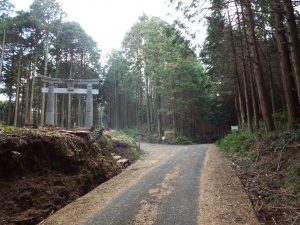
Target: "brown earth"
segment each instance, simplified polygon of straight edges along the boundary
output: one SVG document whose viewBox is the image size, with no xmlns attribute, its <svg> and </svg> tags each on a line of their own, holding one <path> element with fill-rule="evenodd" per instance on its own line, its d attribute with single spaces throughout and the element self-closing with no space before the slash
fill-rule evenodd
<svg viewBox="0 0 300 225">
<path fill-rule="evenodd" d="M 35 224 L 52 214 L 56 211 L 122 171 L 117 165 L 111 154 L 117 145 L 121 145 L 118 150 L 122 155 L 129 155 L 134 147 L 120 141 L 116 145 L 106 133 L 102 135 L 85 131 L 80 133 L 76 131 L 72 132 L 53 130 L 38 130 L 15 129 L 8 131 L 0 131 L 0 224 L 7 224 L 11 225 L 16 224 Z"/>
</svg>

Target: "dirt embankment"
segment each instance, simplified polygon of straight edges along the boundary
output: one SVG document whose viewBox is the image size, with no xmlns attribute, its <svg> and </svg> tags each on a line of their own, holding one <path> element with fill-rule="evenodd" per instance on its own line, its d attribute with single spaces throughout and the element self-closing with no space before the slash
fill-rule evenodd
<svg viewBox="0 0 300 225">
<path fill-rule="evenodd" d="M 275 133 L 267 135 L 263 132 L 253 133 L 249 134 L 244 132 L 229 135 L 219 142 L 220 147 L 232 162 L 232 165 L 240 179 L 252 202 L 255 211 L 261 224 L 268 225 L 296 225 L 300 224 L 300 136 L 300 130 L 288 131 Z"/>
<path fill-rule="evenodd" d="M 111 132 L 107 134 L 93 133 L 85 131 L 79 132 L 80 131 L 39 130 L 14 129 L 10 130 L 0 130 L 0 224 L 35 224 L 72 201 L 83 195 L 95 187 L 121 172 L 122 169 L 117 165 L 117 161 L 113 159 L 111 154 L 118 150 L 118 154 L 122 156 L 127 156 L 130 160 L 134 160 L 138 154 L 133 142 L 129 142 L 122 138 L 118 139 L 117 133 Z"/>
</svg>

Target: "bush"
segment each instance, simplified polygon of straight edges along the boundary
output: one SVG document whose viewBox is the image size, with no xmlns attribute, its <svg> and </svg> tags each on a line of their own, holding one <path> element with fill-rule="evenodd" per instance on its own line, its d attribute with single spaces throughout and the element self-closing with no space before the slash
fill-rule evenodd
<svg viewBox="0 0 300 225">
<path fill-rule="evenodd" d="M 126 128 L 128 129 L 123 129 L 122 132 L 123 132 L 128 136 L 134 139 L 136 139 L 138 135 L 138 130 L 136 129 Z"/>
<path fill-rule="evenodd" d="M 171 141 L 170 144 L 175 145 L 189 145 L 194 143 L 191 141 L 191 140 L 184 136 L 178 136 L 178 137 Z"/>
<path fill-rule="evenodd" d="M 255 134 L 250 133 L 241 131 L 242 132 L 232 133 L 227 135 L 222 139 L 218 141 L 217 140 L 217 145 L 222 149 L 225 151 L 230 152 L 237 152 L 245 150 L 249 149 L 248 148 L 250 144 L 251 146 L 252 141 L 254 141 L 256 137 Z"/>
<path fill-rule="evenodd" d="M 286 189 L 288 189 L 293 195 L 289 197 L 292 198 L 291 200 L 297 201 L 295 200 L 300 199 L 300 185 L 299 181 L 300 169 L 300 165 L 294 165 L 293 167 L 289 169 L 287 176 L 285 179 L 285 185 Z"/>
</svg>

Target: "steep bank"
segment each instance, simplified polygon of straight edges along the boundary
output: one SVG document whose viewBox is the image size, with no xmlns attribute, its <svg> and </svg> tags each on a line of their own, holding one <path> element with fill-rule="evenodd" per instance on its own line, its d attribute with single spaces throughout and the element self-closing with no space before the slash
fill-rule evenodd
<svg viewBox="0 0 300 225">
<path fill-rule="evenodd" d="M 288 131 L 276 134 L 268 135 L 262 131 L 255 133 L 242 132 L 235 134 L 230 134 L 218 143 L 220 147 L 233 162 L 232 164 L 240 178 L 253 204 L 255 210 L 262 224 L 271 225 L 281 224 L 290 225 L 300 223 L 300 134 L 300 130 L 295 131 Z"/>
<path fill-rule="evenodd" d="M 103 133 L 99 132 L 52 130 L 30 129 L 2 128 L 0 135 L 0 224 L 35 224 L 72 201 L 83 195 L 98 185 L 111 178 L 121 172 L 122 168 L 117 165 L 117 161 L 112 157 L 112 153 L 116 153 L 116 149 L 119 155 L 127 156 L 131 156 L 130 160 L 133 161 L 138 154 L 133 141 L 120 138 L 118 132 Z"/>
</svg>

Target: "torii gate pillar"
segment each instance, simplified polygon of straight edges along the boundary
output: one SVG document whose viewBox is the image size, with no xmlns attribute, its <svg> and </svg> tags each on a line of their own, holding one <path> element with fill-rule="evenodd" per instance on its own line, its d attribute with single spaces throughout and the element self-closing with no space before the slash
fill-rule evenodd
<svg viewBox="0 0 300 225">
<path fill-rule="evenodd" d="M 92 86 L 93 85 L 89 84 L 87 86 L 87 90 L 86 107 L 85 123 L 85 127 L 87 128 L 91 128 L 93 125 L 93 99 Z"/>
<path fill-rule="evenodd" d="M 54 83 L 50 82 L 49 84 L 48 82 L 48 93 L 46 115 L 46 124 L 55 126 L 54 125 L 54 102 L 55 98 L 54 89 Z"/>
</svg>

